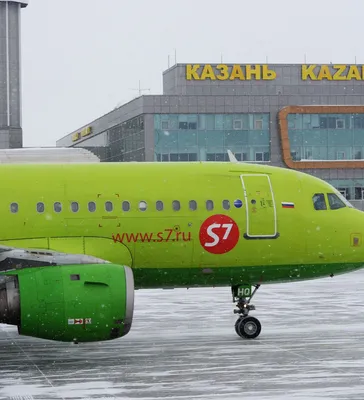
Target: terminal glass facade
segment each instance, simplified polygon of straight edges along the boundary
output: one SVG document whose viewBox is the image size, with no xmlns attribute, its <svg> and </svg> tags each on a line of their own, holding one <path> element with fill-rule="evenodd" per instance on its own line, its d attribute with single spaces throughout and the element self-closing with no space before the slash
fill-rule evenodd
<svg viewBox="0 0 364 400">
<path fill-rule="evenodd" d="M 145 157 L 145 142 L 144 137 L 145 133 L 144 128 L 144 116 L 142 115 L 129 120 L 114 126 L 107 130 L 84 141 L 79 142 L 74 146 L 84 148 L 92 152 L 99 157 L 101 161 L 106 162 L 140 161 L 144 161 Z"/>
<path fill-rule="evenodd" d="M 144 123 L 144 116 L 142 115 L 124 122 L 109 129 L 108 133 L 109 141 L 108 139 L 109 147 L 109 159 L 104 161 L 116 162 L 114 161 L 144 161 L 145 156 Z"/>
<path fill-rule="evenodd" d="M 291 156 L 293 161 L 310 160 L 364 160 L 364 114 L 288 114 L 288 128 Z"/>
<path fill-rule="evenodd" d="M 227 149 L 230 149 L 235 155 L 238 160 L 259 162 L 270 161 L 270 147 L 269 114 L 257 114 L 155 114 L 154 119 L 154 138 L 155 144 L 154 157 L 155 161 L 228 161 Z"/>
</svg>

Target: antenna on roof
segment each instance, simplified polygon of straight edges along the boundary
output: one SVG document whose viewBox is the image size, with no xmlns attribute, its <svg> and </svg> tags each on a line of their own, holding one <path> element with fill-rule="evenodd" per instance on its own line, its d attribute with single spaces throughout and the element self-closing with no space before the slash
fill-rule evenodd
<svg viewBox="0 0 364 400">
<path fill-rule="evenodd" d="M 149 91 L 150 93 L 150 89 L 148 88 L 141 88 L 141 82 L 139 79 L 139 85 L 138 89 L 134 88 L 129 89 L 132 90 L 137 90 L 139 94 L 139 96 L 141 96 L 143 91 Z"/>
<path fill-rule="evenodd" d="M 238 163 L 238 161 L 234 155 L 230 150 L 227 150 L 229 158 L 229 161 L 233 163 Z"/>
<path fill-rule="evenodd" d="M 175 55 L 174 53 L 175 57 L 175 64 L 177 64 L 177 53 L 176 49 L 174 49 Z"/>
</svg>

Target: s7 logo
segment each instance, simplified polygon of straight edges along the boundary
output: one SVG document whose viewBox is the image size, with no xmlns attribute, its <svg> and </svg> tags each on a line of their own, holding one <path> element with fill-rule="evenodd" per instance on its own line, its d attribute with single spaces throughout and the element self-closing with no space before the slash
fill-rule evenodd
<svg viewBox="0 0 364 400">
<path fill-rule="evenodd" d="M 199 236 L 201 246 L 210 253 L 217 254 L 224 254 L 232 250 L 238 242 L 239 238 L 239 230 L 238 226 L 234 220 L 228 216 L 220 214 L 216 214 L 206 219 L 201 226 Z"/>
<path fill-rule="evenodd" d="M 219 224 L 215 223 L 210 225 L 207 229 L 207 234 L 215 240 L 211 243 L 205 243 L 206 248 L 207 247 L 213 247 L 217 245 L 220 241 L 220 236 L 212 231 L 214 230 L 212 229 L 220 228 L 224 228 L 225 230 L 224 237 L 223 235 L 222 240 L 226 240 L 228 238 L 234 224 L 230 223 L 224 224 Z"/>
</svg>

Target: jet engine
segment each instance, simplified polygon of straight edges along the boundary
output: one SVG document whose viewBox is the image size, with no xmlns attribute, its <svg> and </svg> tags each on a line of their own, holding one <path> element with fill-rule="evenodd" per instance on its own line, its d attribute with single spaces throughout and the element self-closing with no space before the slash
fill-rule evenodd
<svg viewBox="0 0 364 400">
<path fill-rule="evenodd" d="M 109 340 L 121 337 L 128 333 L 132 323 L 134 307 L 134 283 L 133 272 L 128 266 L 109 264 L 86 264 L 64 265 L 25 268 L 6 272 L 0 275 L 0 323 L 17 325 L 19 334 L 38 338 L 62 341 L 85 342 Z"/>
</svg>

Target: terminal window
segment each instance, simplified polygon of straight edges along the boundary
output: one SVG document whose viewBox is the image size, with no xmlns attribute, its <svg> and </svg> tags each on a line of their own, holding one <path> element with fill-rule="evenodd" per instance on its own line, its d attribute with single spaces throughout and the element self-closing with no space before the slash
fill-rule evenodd
<svg viewBox="0 0 364 400">
<path fill-rule="evenodd" d="M 227 149 L 231 150 L 238 160 L 250 162 L 265 162 L 270 161 L 270 146 L 269 113 L 245 113 L 243 114 L 158 114 L 154 116 L 154 159 L 161 162 L 180 161 L 228 161 Z"/>
<path fill-rule="evenodd" d="M 234 120 L 234 129 L 239 130 L 241 130 L 243 125 L 242 122 L 242 120 Z"/>
<path fill-rule="evenodd" d="M 339 129 L 344 129 L 345 127 L 345 121 L 342 119 L 337 119 L 336 122 L 336 128 Z"/>
<path fill-rule="evenodd" d="M 291 156 L 294 161 L 311 160 L 359 160 L 363 159 L 364 151 L 364 114 L 289 114 L 287 118 Z"/>
<path fill-rule="evenodd" d="M 180 161 L 197 161 L 198 159 L 197 154 L 195 153 L 180 153 L 182 154 L 176 153 L 163 153 L 165 154 L 156 153 L 156 161 L 166 162 L 173 161 L 171 162 Z"/>
<path fill-rule="evenodd" d="M 263 121 L 261 120 L 256 120 L 255 123 L 255 129 L 263 129 Z"/>
<path fill-rule="evenodd" d="M 260 161 L 258 162 L 265 161 L 269 161 L 269 153 L 267 152 L 258 152 L 256 153 L 255 154 L 255 161 Z"/>
<path fill-rule="evenodd" d="M 354 150 L 354 159 L 362 159 L 362 154 L 361 150 Z"/>
<path fill-rule="evenodd" d="M 248 154 L 246 153 L 236 153 L 234 154 L 236 159 L 239 161 L 248 161 Z"/>
<path fill-rule="evenodd" d="M 358 200 L 363 200 L 364 198 L 364 188 L 362 187 L 355 187 L 355 199 Z"/>
</svg>

